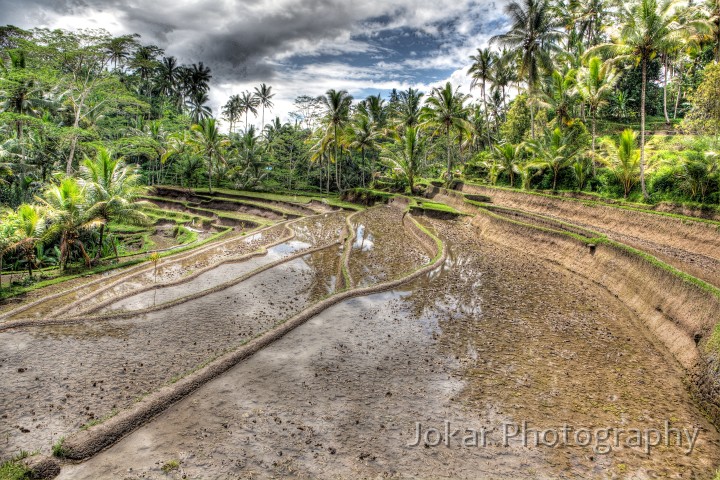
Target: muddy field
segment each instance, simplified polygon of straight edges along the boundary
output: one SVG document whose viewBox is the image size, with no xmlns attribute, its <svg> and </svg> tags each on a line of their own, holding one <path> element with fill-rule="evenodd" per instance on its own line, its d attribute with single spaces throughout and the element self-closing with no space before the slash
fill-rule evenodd
<svg viewBox="0 0 720 480">
<path fill-rule="evenodd" d="M 354 285 L 365 286 L 396 278 L 411 271 L 428 262 L 430 259 L 417 241 L 413 238 L 411 233 L 402 228 L 403 209 L 395 206 L 384 206 L 369 209 L 352 217 L 352 222 L 355 233 L 349 264 L 349 272 Z"/>
<path fill-rule="evenodd" d="M 449 221 L 428 220 L 447 242 L 451 255 L 442 267 L 400 290 L 347 300 L 329 309 L 203 387 L 109 449 L 81 464 L 63 466 L 62 478 L 426 478 L 710 478 L 720 456 L 720 435 L 702 416 L 683 384 L 684 373 L 653 339 L 632 312 L 605 290 L 525 251 L 480 238 L 467 220 Z M 692 453 L 686 454 L 688 441 L 649 448 L 627 443 L 629 429 L 662 431 L 667 420 L 669 427 L 698 434 Z M 417 424 L 443 432 L 446 420 L 454 428 L 485 432 L 486 445 L 462 446 L 462 436 L 436 446 L 433 434 L 414 445 Z M 288 299 L 290 285 L 271 286 L 284 275 L 276 271 L 273 277 L 256 284 L 265 312 L 272 312 L 275 295 Z M 610 428 L 619 441 L 609 452 L 593 450 L 607 441 L 580 445 L 574 431 Z M 560 431 L 567 424 L 570 439 L 553 447 L 533 444 L 532 430 Z M 528 447 L 516 436 L 502 446 L 502 432 L 527 422 Z M 196 310 L 184 307 L 181 317 L 199 315 L 214 303 L 209 301 Z M 368 220 L 364 238 L 385 239 Z M 233 319 L 220 320 L 224 330 L 239 331 Z M 218 297 L 220 302 L 243 298 L 239 292 Z M 34 375 L 28 368 L 24 387 L 29 389 Z M 391 250 L 400 254 L 409 247 L 399 242 Z M 168 357 L 171 349 L 161 350 L 164 339 L 152 344 Z M 188 355 L 174 350 L 178 362 Z M 28 403 L 17 395 L 16 403 Z"/>
</svg>

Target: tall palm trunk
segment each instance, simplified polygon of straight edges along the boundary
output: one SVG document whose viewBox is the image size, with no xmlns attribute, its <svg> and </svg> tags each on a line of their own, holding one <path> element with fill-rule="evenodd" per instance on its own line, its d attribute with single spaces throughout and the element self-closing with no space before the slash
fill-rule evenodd
<svg viewBox="0 0 720 480">
<path fill-rule="evenodd" d="M 666 54 L 664 57 L 664 71 L 663 94 L 663 108 L 666 125 L 670 125 L 670 120 L 668 115 L 667 106 L 667 94 L 668 72 L 668 58 Z"/>
<path fill-rule="evenodd" d="M 486 85 L 485 78 L 483 78 L 482 85 L 483 106 L 484 110 L 485 118 L 485 127 L 487 135 L 488 146 L 491 146 L 491 141 L 489 125 L 489 118 L 486 97 Z"/>
<path fill-rule="evenodd" d="M 451 167 L 451 141 L 450 128 L 448 125 L 446 129 L 447 131 L 447 144 L 446 148 L 447 154 L 447 186 L 450 187 L 451 182 L 452 178 Z"/>
<path fill-rule="evenodd" d="M 644 200 L 648 200 L 648 194 L 646 189 L 645 176 L 645 117 L 646 93 L 647 71 L 647 58 L 643 58 L 642 63 L 641 103 L 641 132 L 640 147 L 641 151 L 640 158 L 640 172 L 641 188 Z"/>
<path fill-rule="evenodd" d="M 597 119 L 596 111 L 594 108 L 591 113 L 592 113 L 592 155 L 593 153 L 592 162 L 593 176 L 595 176 L 597 172 L 596 171 L 596 162 L 595 158 L 596 144 L 596 123 Z"/>
<path fill-rule="evenodd" d="M 97 250 L 96 255 L 96 259 L 101 259 L 103 240 L 104 234 L 105 224 L 101 224 L 100 227 L 99 234 L 99 238 Z"/>
<path fill-rule="evenodd" d="M 339 192 L 340 190 L 339 167 L 339 160 L 337 154 L 337 123 L 334 126 L 334 139 L 333 150 L 335 165 L 335 169 L 336 185 Z"/>
<path fill-rule="evenodd" d="M 212 194 L 212 155 L 210 155 L 209 158 L 208 181 L 209 179 L 209 193 Z"/>
</svg>

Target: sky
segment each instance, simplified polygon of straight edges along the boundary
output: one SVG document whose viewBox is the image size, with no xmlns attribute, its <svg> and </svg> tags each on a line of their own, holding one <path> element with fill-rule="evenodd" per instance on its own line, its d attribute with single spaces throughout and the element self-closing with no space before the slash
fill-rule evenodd
<svg viewBox="0 0 720 480">
<path fill-rule="evenodd" d="M 254 88 L 263 82 L 272 87 L 274 107 L 265 114 L 267 122 L 276 115 L 286 122 L 298 95 L 321 95 L 330 88 L 346 90 L 357 99 L 380 93 L 386 97 L 392 88 L 405 89 L 412 87 L 426 92 L 449 81 L 468 93 L 470 81 L 466 73 L 470 63 L 469 57 L 478 48 L 487 46 L 490 37 L 507 30 L 507 22 L 503 14 L 504 0 L 98 0 L 0 0 L 0 24 L 11 24 L 23 28 L 41 27 L 70 29 L 102 27 L 114 35 L 140 33 L 142 43 L 157 45 L 183 63 L 203 62 L 212 68 L 210 103 L 216 117 L 230 95 Z"/>
</svg>

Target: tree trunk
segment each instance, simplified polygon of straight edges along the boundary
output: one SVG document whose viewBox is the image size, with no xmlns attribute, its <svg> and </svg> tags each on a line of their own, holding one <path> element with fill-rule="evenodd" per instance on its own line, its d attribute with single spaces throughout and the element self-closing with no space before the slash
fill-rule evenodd
<svg viewBox="0 0 720 480">
<path fill-rule="evenodd" d="M 535 132 L 534 113 L 534 107 L 531 102 L 530 108 L 531 124 L 531 137 L 534 141 L 535 139 Z"/>
<path fill-rule="evenodd" d="M 365 150 L 363 147 L 361 150 L 361 155 L 362 159 L 361 159 L 362 179 L 362 183 L 364 189 L 366 186 L 365 175 L 366 177 L 365 164 Z"/>
<path fill-rule="evenodd" d="M 596 171 L 596 161 L 595 157 L 596 145 L 596 113 L 593 109 L 592 116 L 592 154 L 593 154 L 592 158 L 592 162 L 593 176 L 595 176 L 597 172 Z"/>
<path fill-rule="evenodd" d="M 666 125 L 669 126 L 670 124 L 670 120 L 668 115 L 667 106 L 667 94 L 668 72 L 668 58 L 666 54 L 664 57 L 664 71 L 663 94 L 663 108 Z"/>
<path fill-rule="evenodd" d="M 339 160 L 337 154 L 337 123 L 334 126 L 334 138 L 333 153 L 335 164 L 335 169 L 336 185 L 339 191 L 340 191 L 339 168 Z"/>
<path fill-rule="evenodd" d="M 208 175 L 209 183 L 209 193 L 212 194 L 212 155 L 210 155 L 209 158 L 209 171 Z"/>
<path fill-rule="evenodd" d="M 647 201 L 649 197 L 646 189 L 645 176 L 645 116 L 646 92 L 647 70 L 647 59 L 643 57 L 642 64 L 641 102 L 641 133 L 640 146 L 641 150 L 640 161 L 640 172 L 641 188 L 644 200 Z"/>
<path fill-rule="evenodd" d="M 487 135 L 488 146 L 491 146 L 491 140 L 489 126 L 489 119 L 487 107 L 486 96 L 486 87 L 485 78 L 483 78 L 482 85 L 483 106 L 485 115 L 485 127 Z"/>
<path fill-rule="evenodd" d="M 31 255 L 29 248 L 28 251 L 26 255 L 26 257 L 28 268 L 29 277 L 32 277 L 32 253 Z"/>
<path fill-rule="evenodd" d="M 673 118 L 676 119 L 678 110 L 679 102 L 681 98 L 682 84 L 682 74 L 679 75 L 680 78 L 678 82 L 678 89 L 675 102 Z"/>
<path fill-rule="evenodd" d="M 446 146 L 447 154 L 447 186 L 450 187 L 452 177 L 451 170 L 451 142 L 450 127 L 447 127 L 447 148 Z"/>
<path fill-rule="evenodd" d="M 105 224 L 101 224 L 100 226 L 98 248 L 96 254 L 96 259 L 101 259 L 103 241 L 103 237 L 105 226 Z"/>
</svg>

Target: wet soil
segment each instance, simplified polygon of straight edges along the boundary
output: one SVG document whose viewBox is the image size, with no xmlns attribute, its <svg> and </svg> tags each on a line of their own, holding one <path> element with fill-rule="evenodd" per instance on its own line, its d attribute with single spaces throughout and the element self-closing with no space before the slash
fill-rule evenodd
<svg viewBox="0 0 720 480">
<path fill-rule="evenodd" d="M 466 221 L 425 220 L 448 241 L 451 255 L 444 267 L 400 290 L 349 300 L 332 307 L 166 411 L 162 415 L 87 462 L 64 467 L 61 478 L 384 478 L 711 478 L 720 454 L 720 435 L 702 416 L 684 386 L 682 371 L 651 338 L 644 326 L 627 308 L 605 290 L 523 250 L 481 239 Z M 676 428 L 701 429 L 693 453 L 685 455 L 685 446 L 655 447 L 647 455 L 641 447 L 621 446 L 603 454 L 571 441 L 553 448 L 511 439 L 508 446 L 501 445 L 502 423 L 527 424 L 529 429 L 560 429 L 565 423 L 573 428 L 662 429 L 666 419 Z M 416 423 L 443 431 L 446 420 L 455 428 L 486 429 L 487 446 L 464 446 L 454 437 L 448 445 L 429 446 L 424 440 L 414 447 Z M 166 475 L 161 466 L 176 460 L 180 468 Z"/>
<path fill-rule="evenodd" d="M 332 292 L 339 272 L 340 248 L 332 248 L 302 257 L 258 274 L 239 284 L 181 305 L 123 320 L 102 321 L 64 326 L 43 326 L 0 332 L 0 376 L 2 383 L 0 437 L 0 458 L 6 458 L 22 449 L 47 451 L 54 442 L 88 422 L 130 405 L 136 398 L 255 336 Z"/>
<path fill-rule="evenodd" d="M 366 286 L 398 278 L 412 271 L 429 262 L 430 258 L 410 232 L 405 229 L 402 221 L 404 212 L 400 208 L 388 206 L 379 206 L 367 210 L 353 217 L 352 222 L 356 233 L 349 259 L 349 274 L 357 286 Z"/>
</svg>

